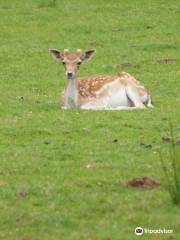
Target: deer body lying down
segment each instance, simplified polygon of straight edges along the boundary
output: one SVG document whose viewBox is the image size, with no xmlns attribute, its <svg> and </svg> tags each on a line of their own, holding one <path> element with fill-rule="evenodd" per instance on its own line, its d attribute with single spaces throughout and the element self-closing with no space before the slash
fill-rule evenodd
<svg viewBox="0 0 180 240">
<path fill-rule="evenodd" d="M 121 72 L 116 76 L 99 76 L 91 77 L 77 78 L 77 73 L 81 64 L 86 60 L 91 58 L 95 51 L 94 49 L 84 52 L 78 49 L 76 53 L 71 53 L 66 49 L 62 54 L 59 50 L 53 49 L 49 49 L 55 59 L 59 60 L 63 63 L 65 67 L 65 71 L 67 78 L 67 85 L 63 93 L 61 99 L 63 109 L 73 108 L 77 108 L 97 110 L 120 110 L 124 109 L 129 110 L 139 108 L 145 108 L 145 103 L 149 107 L 153 107 L 150 94 L 146 90 L 134 77 L 129 74 L 125 72 Z"/>
</svg>

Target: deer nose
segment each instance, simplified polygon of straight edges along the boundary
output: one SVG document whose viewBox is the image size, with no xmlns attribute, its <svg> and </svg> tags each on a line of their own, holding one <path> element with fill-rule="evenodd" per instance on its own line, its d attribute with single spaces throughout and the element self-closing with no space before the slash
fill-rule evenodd
<svg viewBox="0 0 180 240">
<path fill-rule="evenodd" d="M 72 71 L 68 71 L 67 73 L 67 77 L 71 78 L 73 76 L 73 72 Z"/>
</svg>

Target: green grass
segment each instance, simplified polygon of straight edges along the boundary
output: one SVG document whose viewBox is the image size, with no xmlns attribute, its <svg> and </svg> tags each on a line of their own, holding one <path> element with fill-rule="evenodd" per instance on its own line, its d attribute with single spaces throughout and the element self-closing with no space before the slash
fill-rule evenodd
<svg viewBox="0 0 180 240">
<path fill-rule="evenodd" d="M 169 149 L 168 160 L 165 161 L 164 158 L 168 157 L 163 155 L 160 149 L 159 151 L 161 164 L 162 164 L 162 168 L 165 178 L 166 183 L 167 185 L 167 189 L 170 195 L 171 199 L 173 203 L 180 206 L 180 157 L 176 152 L 176 145 L 178 141 L 174 135 L 173 126 L 171 122 L 169 124 L 169 129 L 170 133 L 168 138 L 164 138 L 170 142 L 171 142 Z"/>
<path fill-rule="evenodd" d="M 180 239 L 180 209 L 171 202 L 164 180 L 157 150 L 157 145 L 166 150 L 169 144 L 161 141 L 161 137 L 167 134 L 168 118 L 172 119 L 175 134 L 180 138 L 180 100 L 179 96 L 180 82 L 180 45 L 179 41 L 180 3 L 175 0 L 127 1 L 109 0 L 61 0 L 57 1 L 47 0 L 0 0 L 0 57 L 1 61 L 0 68 L 0 135 L 0 239 L 11 240 L 123 240 L 136 239 L 134 232 L 135 227 L 139 226 L 149 228 L 165 228 L 174 230 L 174 235 L 144 235 L 142 239 Z M 69 49 L 74 50 L 78 48 L 87 49 L 96 48 L 97 52 L 94 58 L 89 62 L 83 65 L 80 72 L 81 76 L 101 74 L 114 74 L 120 69 L 133 75 L 143 83 L 151 93 L 156 108 L 129 112 L 125 111 L 62 111 L 59 106 L 59 94 L 65 84 L 65 80 L 63 67 L 53 60 L 48 51 L 49 48 Z M 126 188 L 125 182 L 139 176 L 147 176 L 162 183 L 160 187 L 150 191 Z M 132 67 L 122 67 L 122 63 L 130 63 Z M 143 144 L 151 144 L 153 148 L 145 148 Z M 164 63 L 163 58 L 176 60 Z M 43 144 L 46 139 L 51 144 Z M 178 145 L 176 154 L 180 153 Z"/>
</svg>

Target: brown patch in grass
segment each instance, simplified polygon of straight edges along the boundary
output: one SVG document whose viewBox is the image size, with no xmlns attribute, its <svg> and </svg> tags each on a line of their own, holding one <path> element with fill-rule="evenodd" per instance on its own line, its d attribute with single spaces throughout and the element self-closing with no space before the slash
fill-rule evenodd
<svg viewBox="0 0 180 240">
<path fill-rule="evenodd" d="M 16 223 L 18 224 L 22 224 L 20 223 L 24 222 L 25 216 L 23 215 L 19 215 L 21 216 L 16 217 Z"/>
<path fill-rule="evenodd" d="M 149 189 L 153 189 L 159 186 L 160 184 L 160 183 L 150 179 L 148 177 L 144 176 L 145 177 L 141 177 L 135 178 L 127 182 L 127 186 L 130 187 L 138 188 Z"/>
<path fill-rule="evenodd" d="M 133 65 L 129 63 L 122 63 L 121 66 L 124 67 L 128 68 L 129 67 L 133 67 Z"/>
<path fill-rule="evenodd" d="M 18 197 L 22 197 L 23 198 L 27 197 L 28 193 L 27 191 L 23 190 L 19 191 L 16 193 L 17 198 Z"/>
</svg>

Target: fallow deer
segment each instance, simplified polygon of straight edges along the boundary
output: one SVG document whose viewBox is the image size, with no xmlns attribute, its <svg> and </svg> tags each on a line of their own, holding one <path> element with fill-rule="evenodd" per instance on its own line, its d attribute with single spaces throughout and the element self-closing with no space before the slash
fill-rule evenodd
<svg viewBox="0 0 180 240">
<path fill-rule="evenodd" d="M 100 75 L 100 76 L 89 77 L 77 78 L 77 74 L 81 64 L 86 60 L 90 59 L 95 53 L 95 48 L 84 52 L 79 49 L 74 53 L 69 52 L 69 50 L 65 49 L 64 52 L 54 49 L 49 49 L 49 50 L 55 59 L 62 62 L 65 68 L 65 73 L 67 77 L 67 85 L 63 93 L 61 99 L 63 109 L 76 108 L 98 110 L 121 110 L 125 109 L 128 110 L 140 108 L 146 108 L 145 103 L 149 107 L 153 107 L 150 94 L 146 90 L 134 77 L 129 74 L 125 72 L 119 72 L 117 76 Z"/>
</svg>

